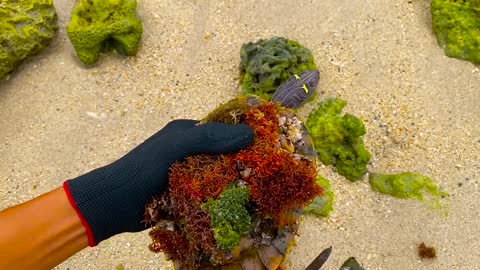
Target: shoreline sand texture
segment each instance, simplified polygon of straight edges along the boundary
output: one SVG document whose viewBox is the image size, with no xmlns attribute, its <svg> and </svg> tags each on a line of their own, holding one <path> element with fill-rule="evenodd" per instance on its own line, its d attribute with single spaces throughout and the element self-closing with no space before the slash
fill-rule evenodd
<svg viewBox="0 0 480 270">
<path fill-rule="evenodd" d="M 82 68 L 64 31 L 75 1 L 55 1 L 60 29 L 52 44 L 41 54 L 28 60 L 7 80 L 0 82 L 0 157 L 0 209 L 17 204 L 60 186 L 63 181 L 114 161 L 172 120 L 178 118 L 201 118 L 218 105 L 239 94 L 238 78 L 239 52 L 243 43 L 277 35 L 296 40 L 312 50 L 321 73 L 319 98 L 337 96 L 349 102 L 344 110 L 363 119 L 367 128 L 364 144 L 372 154 L 371 171 L 389 173 L 411 171 L 427 175 L 452 196 L 441 201 L 448 204 L 449 217 L 445 218 L 415 200 L 401 200 L 372 192 L 366 179 L 352 184 L 326 167 L 320 168 L 320 173 L 330 181 L 335 195 L 334 211 L 329 219 L 305 217 L 300 227 L 300 234 L 287 262 L 289 269 L 303 269 L 326 247 L 333 246 L 333 252 L 323 269 L 338 269 L 343 261 L 354 255 L 366 269 L 476 269 L 480 262 L 480 203 L 478 199 L 480 175 L 480 67 L 467 62 L 446 57 L 432 33 L 429 0 L 393 1 L 284 1 L 206 1 L 157 1 L 138 2 L 138 13 L 144 24 L 144 33 L 137 57 L 125 58 L 112 54 L 106 55 L 92 68 Z M 172 265 L 164 261 L 162 254 L 152 254 L 147 247 L 150 240 L 146 232 L 118 235 L 93 248 L 86 249 L 60 265 L 57 269 L 113 269 L 121 263 L 125 269 L 173 269 Z M 422 242 L 436 247 L 438 259 L 420 260 L 415 247 Z M 316 106 L 312 102 L 301 109 L 300 115 L 304 117 Z"/>
</svg>

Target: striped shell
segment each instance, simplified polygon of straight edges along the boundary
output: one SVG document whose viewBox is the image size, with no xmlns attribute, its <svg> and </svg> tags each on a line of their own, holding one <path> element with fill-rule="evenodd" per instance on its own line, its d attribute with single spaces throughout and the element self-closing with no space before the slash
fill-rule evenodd
<svg viewBox="0 0 480 270">
<path fill-rule="evenodd" d="M 299 107 L 305 103 L 313 94 L 318 85 L 319 81 L 319 70 L 311 70 L 309 71 L 303 71 L 300 75 L 296 75 L 292 76 L 280 86 L 275 92 L 272 98 L 272 102 L 276 103 L 280 103 L 284 107 L 294 109 Z"/>
</svg>

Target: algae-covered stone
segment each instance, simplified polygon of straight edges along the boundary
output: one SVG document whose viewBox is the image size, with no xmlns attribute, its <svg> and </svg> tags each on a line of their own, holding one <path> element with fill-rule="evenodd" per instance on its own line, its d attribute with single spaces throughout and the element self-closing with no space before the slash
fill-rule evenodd
<svg viewBox="0 0 480 270">
<path fill-rule="evenodd" d="M 364 270 L 364 269 L 358 262 L 355 257 L 350 257 L 343 263 L 340 269 L 341 270 Z"/>
<path fill-rule="evenodd" d="M 101 52 L 105 52 L 113 48 L 120 53 L 129 56 L 135 55 L 138 50 L 143 30 L 142 22 L 137 18 L 136 11 L 136 0 L 81 0 L 72 12 L 71 20 L 67 26 L 67 33 L 74 47 L 78 57 L 84 64 L 92 64 L 98 61 Z"/>
<path fill-rule="evenodd" d="M 323 188 L 323 194 L 315 197 L 311 203 L 303 209 L 303 214 L 313 215 L 318 216 L 324 217 L 328 217 L 330 212 L 333 210 L 334 193 L 330 190 L 330 184 L 328 180 L 318 175 L 316 181 L 317 184 Z"/>
<path fill-rule="evenodd" d="M 262 39 L 254 43 L 252 42 L 243 45 L 240 54 L 241 58 L 240 69 L 240 82 L 242 86 L 242 94 L 247 95 L 255 95 L 265 99 L 270 100 L 276 89 L 284 82 L 292 76 L 307 70 L 315 70 L 316 68 L 313 55 L 311 51 L 303 46 L 298 42 L 281 37 L 274 37 L 268 40 Z"/>
<path fill-rule="evenodd" d="M 474 63 L 480 64 L 480 0 L 463 0 L 459 1 L 445 0 L 432 0 L 431 4 L 432 26 L 433 30 L 437 37 L 438 44 L 443 48 L 447 56 L 470 61 Z"/>
<path fill-rule="evenodd" d="M 0 3 L 0 79 L 11 72 L 27 57 L 38 53 L 48 45 L 54 36 L 57 29 L 57 17 L 52 0 L 2 0 Z"/>
<path fill-rule="evenodd" d="M 348 180 L 353 181 L 360 179 L 367 171 L 366 165 L 370 159 L 370 153 L 364 148 L 363 135 L 367 133 L 362 120 L 350 114 L 341 115 L 341 111 L 346 104 L 343 100 L 335 98 L 330 98 L 322 101 L 317 109 L 309 115 L 306 124 L 308 130 L 313 140 L 319 158 L 325 165 L 334 165 L 340 175 L 345 176 Z"/>
</svg>

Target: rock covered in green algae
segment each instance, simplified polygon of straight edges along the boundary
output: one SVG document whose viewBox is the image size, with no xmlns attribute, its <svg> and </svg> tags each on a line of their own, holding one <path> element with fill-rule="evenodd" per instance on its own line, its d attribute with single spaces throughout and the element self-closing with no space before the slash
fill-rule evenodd
<svg viewBox="0 0 480 270">
<path fill-rule="evenodd" d="M 316 183 L 323 188 L 323 194 L 314 198 L 312 202 L 307 206 L 303 210 L 303 214 L 313 215 L 318 216 L 324 217 L 328 217 L 330 212 L 333 210 L 334 193 L 330 189 L 330 184 L 328 180 L 320 176 L 317 176 Z"/>
<path fill-rule="evenodd" d="M 274 92 L 281 84 L 292 76 L 307 70 L 315 70 L 316 68 L 313 55 L 311 51 L 303 46 L 298 42 L 281 37 L 274 37 L 268 40 L 262 39 L 254 43 L 252 42 L 243 45 L 240 52 L 241 59 L 240 68 L 240 82 L 242 86 L 242 94 L 247 95 L 255 95 L 265 99 L 270 100 Z"/>
<path fill-rule="evenodd" d="M 407 199 L 412 198 L 422 201 L 424 200 L 424 195 L 427 193 L 434 196 L 445 196 L 449 194 L 439 190 L 430 178 L 424 176 L 419 174 L 407 172 L 396 174 L 387 174 L 369 173 L 369 181 L 373 190 L 381 193 L 390 195 L 399 198 Z"/>
<path fill-rule="evenodd" d="M 350 257 L 343 263 L 340 269 L 341 270 L 364 270 L 364 269 L 358 262 L 355 258 L 356 257 Z"/>
<path fill-rule="evenodd" d="M 94 64 L 99 58 L 101 53 L 109 50 L 114 49 L 120 53 L 130 56 L 135 55 L 138 49 L 143 31 L 142 22 L 137 18 L 136 11 L 136 0 L 81 0 L 72 12 L 71 20 L 67 26 L 67 33 L 74 47 L 78 57 L 86 65 Z"/>
<path fill-rule="evenodd" d="M 330 98 L 322 101 L 317 109 L 308 116 L 306 123 L 307 128 L 311 136 L 319 158 L 326 165 L 334 165 L 338 173 L 351 181 L 355 181 L 361 178 L 367 171 L 366 165 L 370 159 L 370 153 L 364 148 L 363 135 L 367 133 L 362 120 L 350 114 L 341 115 L 342 109 L 346 105 L 346 101 L 335 98 Z"/>
<path fill-rule="evenodd" d="M 38 53 L 48 45 L 56 33 L 57 27 L 57 15 L 52 0 L 2 0 L 0 3 L 0 79 L 7 75 L 27 57 Z"/>
<path fill-rule="evenodd" d="M 480 65 L 480 0 L 431 0 L 431 6 L 432 24 L 433 32 L 436 34 L 438 43 L 444 50 L 447 56 L 470 61 Z"/>
<path fill-rule="evenodd" d="M 231 249 L 239 244 L 242 234 L 250 228 L 250 218 L 249 214 L 245 208 L 245 205 L 248 201 L 248 190 L 246 186 L 229 186 L 222 192 L 217 200 L 210 199 L 202 205 L 209 213 L 212 219 L 212 222 L 215 239 L 219 247 L 226 249 Z"/>
</svg>

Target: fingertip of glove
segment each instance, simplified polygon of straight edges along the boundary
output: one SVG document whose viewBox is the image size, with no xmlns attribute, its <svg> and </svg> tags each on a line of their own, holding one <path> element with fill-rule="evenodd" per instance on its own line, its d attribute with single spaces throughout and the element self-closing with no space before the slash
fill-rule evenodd
<svg viewBox="0 0 480 270">
<path fill-rule="evenodd" d="M 211 153 L 226 153 L 235 152 L 247 147 L 253 143 L 254 139 L 254 132 L 248 125 L 244 124 L 235 124 L 235 125 L 216 122 L 210 122 L 200 126 L 202 128 L 203 134 L 207 136 L 209 143 L 204 147 L 208 148 L 204 150 Z"/>
<path fill-rule="evenodd" d="M 253 130 L 247 125 L 245 124 L 241 124 L 233 126 L 235 128 L 236 138 L 241 148 L 246 147 L 252 144 L 254 140 L 254 134 Z"/>
<path fill-rule="evenodd" d="M 235 152 L 240 150 L 249 146 L 253 143 L 254 139 L 254 133 L 252 129 L 248 125 L 244 124 L 238 124 L 234 125 L 225 125 L 217 138 L 224 142 L 225 152 Z"/>
</svg>

